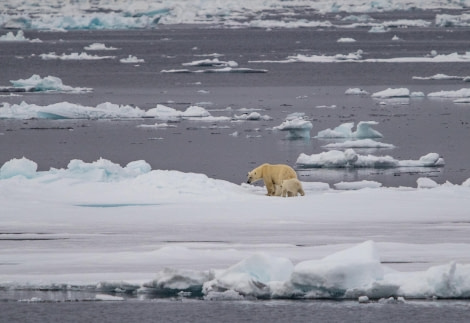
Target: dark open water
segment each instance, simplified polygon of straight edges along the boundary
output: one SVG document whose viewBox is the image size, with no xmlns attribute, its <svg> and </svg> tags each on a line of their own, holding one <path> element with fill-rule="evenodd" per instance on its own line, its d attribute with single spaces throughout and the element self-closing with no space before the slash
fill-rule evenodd
<svg viewBox="0 0 470 323">
<path fill-rule="evenodd" d="M 20 323 L 89 322 L 111 323 L 120 322 L 259 322 L 371 322 L 413 322 L 417 323 L 438 322 L 467 322 L 470 318 L 470 304 L 466 302 L 412 302 L 396 304 L 386 304 L 378 303 L 360 304 L 356 302 L 311 301 L 186 301 L 156 300 L 158 301 L 94 302 L 42 303 L 0 303 L 1 316 L 0 322 Z"/>
</svg>

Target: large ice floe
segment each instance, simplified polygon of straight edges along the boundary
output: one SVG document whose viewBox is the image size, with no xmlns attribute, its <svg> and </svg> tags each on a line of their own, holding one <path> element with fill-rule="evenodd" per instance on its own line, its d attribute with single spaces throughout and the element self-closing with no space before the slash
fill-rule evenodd
<svg viewBox="0 0 470 323">
<path fill-rule="evenodd" d="M 306 196 L 291 199 L 264 196 L 264 190 L 247 184 L 240 185 L 207 177 L 203 174 L 187 173 L 171 170 L 154 170 L 142 159 L 123 166 L 102 158 L 90 163 L 73 159 L 66 168 L 38 171 L 37 163 L 26 158 L 9 160 L 0 167 L 0 203 L 2 207 L 2 246 L 0 256 L 8 265 L 1 269 L 0 286 L 2 290 L 80 291 L 95 292 L 98 298 L 119 297 L 127 294 L 158 297 L 198 297 L 210 300 L 257 298 L 313 299 L 404 298 L 470 298 L 470 260 L 467 242 L 453 243 L 436 239 L 434 227 L 426 228 L 432 222 L 440 226 L 459 228 L 468 215 L 470 179 L 460 185 L 438 184 L 429 179 L 417 181 L 420 187 L 395 189 L 381 187 L 377 182 L 336 184 L 336 190 L 313 183 L 304 183 Z M 336 232 L 345 226 L 358 233 L 351 241 L 345 236 L 339 244 Z M 381 236 L 381 243 L 366 239 L 358 241 L 359 236 Z M 406 230 L 419 231 L 419 239 L 410 234 Z M 408 270 L 398 270 L 400 265 L 408 264 Z M 32 250 L 30 241 L 40 240 Z"/>
<path fill-rule="evenodd" d="M 35 105 L 23 102 L 19 104 L 4 103 L 0 108 L 0 119 L 31 119 L 35 118 L 46 119 L 102 119 L 125 118 L 154 118 L 167 120 L 185 118 L 210 121 L 218 120 L 219 121 L 229 121 L 230 117 L 214 117 L 204 108 L 197 106 L 190 106 L 184 111 L 177 110 L 173 108 L 158 104 L 155 108 L 145 110 L 129 105 L 120 105 L 107 102 L 99 104 L 95 108 L 67 102 L 62 102 L 44 106 Z"/>
<path fill-rule="evenodd" d="M 60 78 L 53 76 L 47 76 L 43 78 L 39 75 L 35 74 L 30 77 L 31 78 L 25 79 L 11 80 L 12 87 L 0 87 L 0 92 L 65 92 L 78 93 L 89 92 L 93 90 L 91 88 L 73 87 L 64 84 Z"/>
<path fill-rule="evenodd" d="M 333 150 L 316 154 L 309 155 L 302 153 L 297 157 L 296 166 L 304 168 L 342 168 L 346 167 L 357 168 L 385 168 L 408 167 L 439 167 L 444 166 L 445 162 L 437 153 L 430 153 L 421 157 L 417 160 L 398 160 L 390 156 L 361 155 L 357 153 L 352 149 L 346 149 L 345 151 Z"/>
</svg>

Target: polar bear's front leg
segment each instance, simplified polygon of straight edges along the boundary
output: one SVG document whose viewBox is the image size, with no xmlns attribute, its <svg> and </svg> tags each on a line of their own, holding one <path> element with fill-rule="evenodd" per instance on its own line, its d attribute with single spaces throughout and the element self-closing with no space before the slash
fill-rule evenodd
<svg viewBox="0 0 470 323">
<path fill-rule="evenodd" d="M 273 183 L 271 182 L 265 182 L 265 184 L 267 191 L 267 196 L 271 196 L 275 195 L 275 187 Z"/>
</svg>

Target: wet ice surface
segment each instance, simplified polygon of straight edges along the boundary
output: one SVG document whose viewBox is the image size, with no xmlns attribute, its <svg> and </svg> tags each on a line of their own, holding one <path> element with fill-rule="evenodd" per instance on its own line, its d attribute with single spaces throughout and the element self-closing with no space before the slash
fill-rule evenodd
<svg viewBox="0 0 470 323">
<path fill-rule="evenodd" d="M 270 116 L 270 120 L 234 122 L 203 122 L 184 120 L 173 123 L 171 128 L 139 127 L 155 124 L 155 120 L 0 120 L 2 137 L 0 164 L 14 157 L 25 156 L 37 162 L 43 171 L 53 167 L 64 167 L 73 157 L 91 161 L 101 157 L 123 164 L 143 158 L 155 169 L 172 169 L 205 173 L 212 177 L 239 183 L 245 180 L 246 171 L 263 162 L 294 164 L 300 154 L 317 154 L 325 151 L 324 145 L 337 142 L 313 138 L 290 140 L 283 132 L 271 130 L 281 124 L 290 113 L 302 112 L 312 124 L 312 138 L 318 132 L 347 122 L 374 121 L 379 124 L 374 128 L 383 134 L 383 142 L 394 145 L 392 150 L 375 149 L 357 150 L 360 154 L 389 155 L 398 160 L 416 159 L 431 152 L 439 153 L 446 161 L 445 167 L 430 169 L 355 169 L 299 170 L 304 181 L 322 181 L 330 183 L 367 179 L 379 181 L 386 186 L 414 186 L 418 177 L 427 176 L 441 183 L 447 181 L 459 184 L 470 176 L 465 149 L 469 123 L 467 104 L 454 104 L 451 99 L 419 98 L 377 99 L 367 95 L 345 95 L 348 88 L 361 88 L 371 94 L 391 88 L 406 88 L 413 92 L 433 93 L 443 90 L 458 90 L 465 86 L 461 80 L 415 80 L 414 76 L 439 74 L 462 75 L 462 63 L 324 63 L 258 64 L 249 62 L 255 60 L 279 60 L 298 53 L 327 55 L 346 54 L 361 49 L 367 57 L 427 56 L 432 50 L 444 54 L 466 51 L 464 29 L 422 28 L 396 29 L 388 33 L 369 33 L 367 29 L 297 29 L 291 30 L 186 28 L 166 26 L 152 31 L 104 31 L 55 33 L 25 32 L 28 38 L 42 38 L 42 43 L 9 43 L 1 48 L 5 63 L 0 80 L 0 84 L 8 85 L 11 80 L 28 79 L 32 74 L 57 76 L 68 86 L 93 88 L 93 92 L 84 94 L 42 93 L 26 93 L 19 96 L 3 96 L 1 102 L 46 105 L 66 101 L 94 107 L 105 102 L 134 106 L 147 110 L 163 104 L 183 111 L 191 105 L 201 105 L 214 116 L 234 117 L 243 113 L 243 109 Z M 215 58 L 221 61 L 236 61 L 239 67 L 269 70 L 263 74 L 229 73 L 161 73 L 162 70 L 184 68 L 184 64 Z M 42 60 L 39 55 L 53 51 L 57 53 L 81 53 L 85 47 L 98 42 L 117 49 L 112 52 L 116 59 L 95 60 Z M 120 64 L 119 59 L 135 56 L 146 61 L 138 64 Z M 336 43 L 342 36 L 356 39 L 355 43 Z M 106 55 L 110 51 L 101 52 L 93 50 L 92 55 Z M 403 41 L 391 41 L 396 33 Z"/>
</svg>

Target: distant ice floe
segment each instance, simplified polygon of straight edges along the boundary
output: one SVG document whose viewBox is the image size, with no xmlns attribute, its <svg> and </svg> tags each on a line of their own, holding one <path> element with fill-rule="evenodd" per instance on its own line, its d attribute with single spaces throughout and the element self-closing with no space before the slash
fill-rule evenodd
<svg viewBox="0 0 470 323">
<path fill-rule="evenodd" d="M 325 148 L 332 149 L 330 148 L 339 149 L 359 148 L 382 149 L 391 149 L 395 147 L 394 145 L 380 142 L 376 141 L 372 139 L 361 139 L 357 140 L 350 140 L 343 142 L 336 143 L 332 143 L 322 146 Z"/>
<path fill-rule="evenodd" d="M 66 54 L 64 53 L 60 55 L 58 55 L 54 52 L 50 52 L 52 53 L 44 54 L 40 54 L 39 56 L 44 60 L 53 60 L 57 59 L 62 60 L 98 60 L 109 59 L 113 59 L 116 57 L 114 56 L 107 56 L 91 55 L 85 52 L 79 53 L 81 54 L 77 53 Z"/>
<path fill-rule="evenodd" d="M 158 129 L 175 128 L 176 128 L 176 125 L 174 125 L 166 123 L 159 123 L 161 124 L 156 123 L 152 125 L 145 124 L 139 125 L 136 127 L 143 128 Z"/>
<path fill-rule="evenodd" d="M 462 89 L 454 91 L 445 91 L 433 92 L 428 94 L 428 97 L 435 98 L 460 99 L 458 98 L 469 98 L 470 96 L 470 88 L 462 88 Z"/>
<path fill-rule="evenodd" d="M 470 82 L 470 76 L 452 76 L 444 74 L 435 74 L 435 75 L 427 77 L 413 76 L 412 79 L 417 80 L 461 80 L 465 82 Z"/>
<path fill-rule="evenodd" d="M 456 62 L 470 62 L 470 52 L 460 54 L 456 52 L 449 54 L 442 54 L 432 53 L 434 54 L 420 57 L 407 57 L 385 58 L 371 58 L 363 59 L 363 50 L 359 50 L 348 54 L 324 55 L 310 55 L 300 54 L 289 56 L 283 60 L 252 60 L 248 63 L 336 63 L 347 62 L 370 63 L 433 63 Z"/>
<path fill-rule="evenodd" d="M 339 43 L 352 43 L 357 41 L 353 38 L 345 37 L 344 38 L 340 38 L 336 41 Z"/>
<path fill-rule="evenodd" d="M 382 91 L 376 92 L 371 95 L 374 98 L 384 99 L 389 98 L 397 98 L 424 97 L 424 93 L 420 92 L 411 92 L 409 89 L 405 88 L 389 88 L 387 89 Z"/>
<path fill-rule="evenodd" d="M 303 153 L 297 158 L 296 165 L 302 168 L 386 168 L 409 167 L 439 167 L 444 166 L 445 162 L 437 153 L 430 153 L 421 157 L 417 160 L 398 160 L 390 156 L 359 155 L 352 149 L 348 149 L 344 151 L 333 150 L 317 154 L 307 155 Z"/>
<path fill-rule="evenodd" d="M 371 127 L 379 123 L 375 121 L 360 121 L 357 125 L 355 132 L 352 130 L 354 126 L 354 122 L 344 123 L 340 125 L 333 129 L 329 128 L 318 132 L 315 138 L 327 139 L 338 138 L 354 139 L 375 138 L 382 138 L 383 136 L 381 133 Z"/>
<path fill-rule="evenodd" d="M 50 91 L 59 92 L 65 92 L 78 93 L 89 92 L 93 90 L 92 88 L 71 87 L 71 86 L 64 85 L 61 79 L 57 77 L 52 76 L 48 76 L 43 78 L 36 74 L 27 79 L 11 80 L 13 87 L 0 87 L 0 92 L 52 92 Z"/>
<path fill-rule="evenodd" d="M 43 106 L 23 102 L 19 104 L 4 103 L 0 108 L 0 119 L 31 119 L 35 118 L 44 119 L 93 119 L 134 118 L 153 118 L 165 120 L 178 119 L 190 119 L 206 121 L 229 121 L 230 117 L 214 117 L 204 108 L 196 106 L 190 106 L 184 111 L 180 111 L 160 104 L 153 108 L 146 111 L 134 106 L 113 104 L 108 102 L 100 104 L 95 107 L 84 106 L 67 102 L 64 102 Z"/>
<path fill-rule="evenodd" d="M 89 45 L 84 47 L 85 50 L 92 51 L 105 51 L 118 50 L 118 48 L 112 47 L 107 47 L 105 44 L 101 43 L 93 43 Z"/>
<path fill-rule="evenodd" d="M 145 62 L 144 59 L 140 59 L 135 56 L 131 55 L 130 55 L 126 58 L 120 59 L 120 62 L 123 63 L 143 63 Z"/>
<path fill-rule="evenodd" d="M 435 20 L 435 22 L 436 26 L 441 27 L 466 27 L 470 26 L 470 14 L 466 13 L 460 15 L 442 14 L 437 14 Z"/>
<path fill-rule="evenodd" d="M 360 88 L 350 88 L 345 91 L 346 96 L 347 95 L 369 95 L 369 92 L 366 91 Z"/>
<path fill-rule="evenodd" d="M 234 115 L 233 119 L 236 120 L 245 120 L 254 121 L 265 120 L 269 120 L 273 119 L 269 116 L 267 115 L 261 115 L 260 113 L 256 112 L 253 112 L 249 113 L 244 113 L 240 115 Z"/>
<path fill-rule="evenodd" d="M 214 67 L 238 67 L 238 63 L 234 61 L 221 61 L 217 58 L 213 58 L 215 59 L 210 59 L 200 60 L 181 64 L 184 66 L 188 66 L 195 67 L 193 66 L 200 67 L 209 67 L 207 66 Z"/>
<path fill-rule="evenodd" d="M 24 36 L 24 32 L 22 30 L 18 30 L 16 35 L 12 32 L 8 32 L 7 34 L 0 36 L 0 42 L 2 41 L 24 42 L 39 43 L 43 42 L 41 40 L 36 38 L 36 39 L 31 40 L 27 38 Z"/>
<path fill-rule="evenodd" d="M 291 114 L 293 115 L 288 116 L 284 122 L 278 126 L 274 127 L 273 126 L 273 130 L 288 131 L 287 138 L 291 139 L 310 138 L 310 132 L 313 127 L 312 123 L 309 121 L 304 119 L 303 117 L 296 114 Z"/>
<path fill-rule="evenodd" d="M 161 73 L 266 73 L 269 71 L 265 69 L 238 68 L 229 67 L 225 67 L 223 68 L 212 69 L 198 70 L 178 69 L 166 70 L 161 70 Z"/>
</svg>

